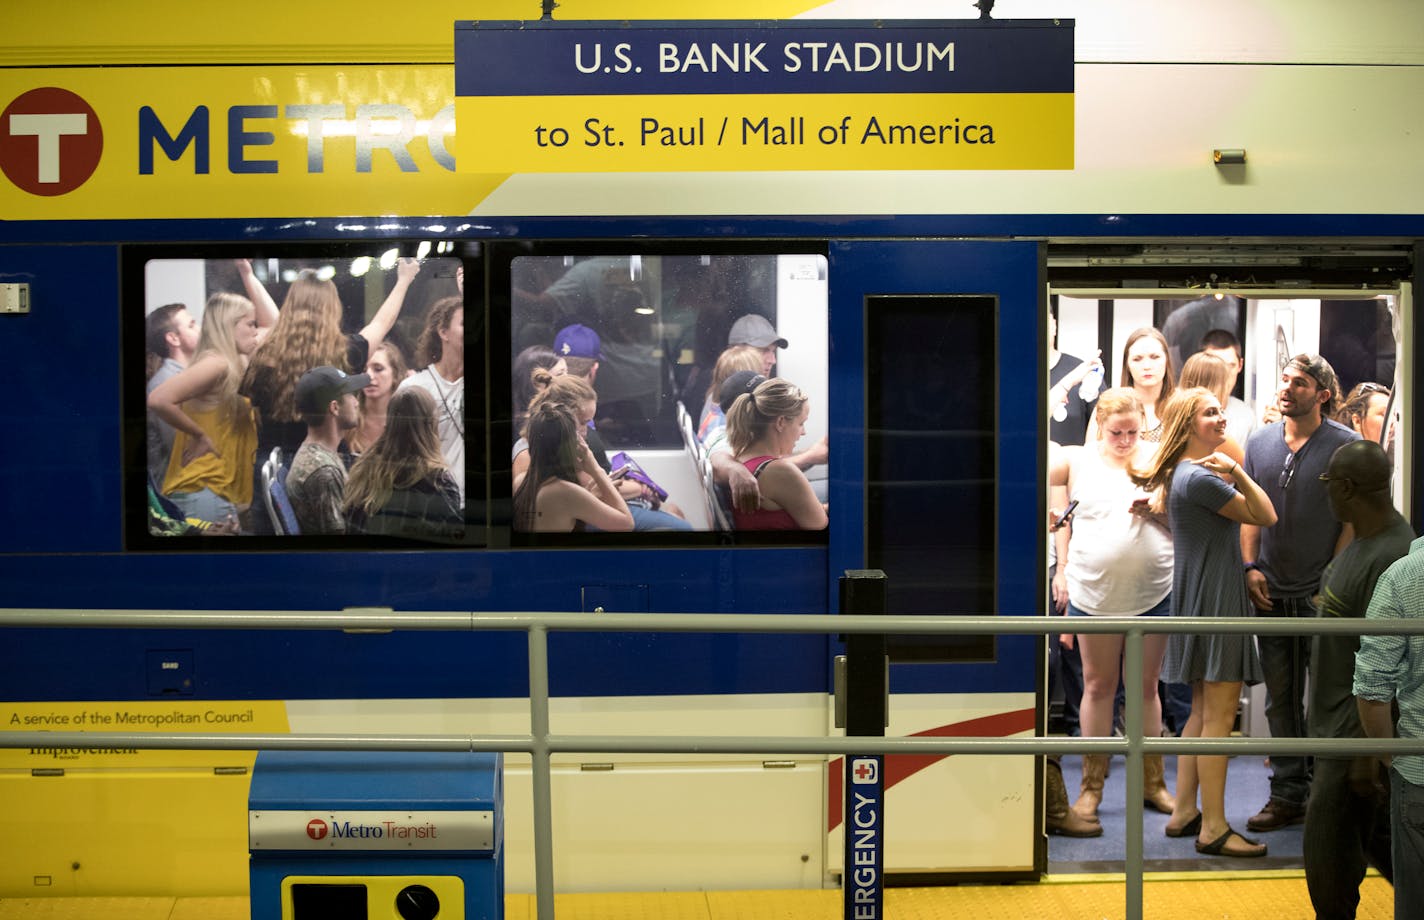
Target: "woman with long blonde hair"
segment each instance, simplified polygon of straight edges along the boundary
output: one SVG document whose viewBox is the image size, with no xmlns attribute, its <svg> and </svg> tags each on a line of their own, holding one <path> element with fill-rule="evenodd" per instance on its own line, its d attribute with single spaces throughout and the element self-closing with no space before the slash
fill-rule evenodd
<svg viewBox="0 0 1424 920">
<path fill-rule="evenodd" d="M 1049 485 L 1067 487 L 1068 498 L 1078 503 L 1071 524 L 1055 531 L 1059 563 L 1052 584 L 1055 599 L 1066 599 L 1067 616 L 1169 616 L 1173 571 L 1172 536 L 1156 521 L 1133 511 L 1138 501 L 1148 498 L 1128 476 L 1131 467 L 1148 461 L 1153 448 L 1139 440 L 1145 417 L 1142 405 L 1132 387 L 1106 389 L 1098 398 L 1094 409 L 1097 437 L 1095 445 L 1050 449 Z M 1076 637 L 1083 663 L 1084 683 L 1080 715 L 1083 736 L 1109 737 L 1112 733 L 1114 700 L 1122 672 L 1123 634 L 1081 634 Z M 1142 695 L 1145 733 L 1151 738 L 1161 734 L 1161 712 L 1157 681 L 1168 637 L 1152 633 L 1145 637 L 1141 687 L 1127 689 Z M 1081 818 L 1096 822 L 1109 760 L 1108 755 L 1084 755 L 1080 797 L 1072 808 Z M 1176 804 L 1166 788 L 1161 755 L 1148 755 L 1144 760 L 1144 803 L 1169 815 Z"/>
<path fill-rule="evenodd" d="M 735 461 L 744 467 L 757 479 L 761 496 L 761 508 L 748 513 L 734 508 L 734 524 L 737 529 L 824 530 L 828 522 L 826 507 L 817 499 L 810 483 L 799 467 L 787 457 L 793 453 L 796 443 L 803 434 L 809 411 L 809 399 L 800 388 L 782 378 L 771 378 L 736 398 L 727 414 L 728 439 Z"/>
<path fill-rule="evenodd" d="M 251 503 L 253 492 L 251 471 L 255 454 L 256 426 L 250 403 L 238 390 L 248 359 L 257 346 L 259 328 L 254 305 L 245 297 L 227 293 L 212 294 L 205 306 L 200 335 L 192 363 L 154 389 L 147 398 L 148 409 L 176 430 L 175 441 L 160 490 L 177 504 L 185 516 L 231 527 Z"/>
<path fill-rule="evenodd" d="M 1254 609 L 1247 596 L 1240 544 L 1240 525 L 1272 526 L 1277 516 L 1267 495 L 1238 462 L 1219 450 L 1226 438 L 1226 415 L 1217 397 L 1204 387 L 1180 390 L 1164 408 L 1161 447 L 1143 472 L 1132 477 L 1138 485 L 1157 494 L 1152 511 L 1165 512 L 1172 531 L 1175 566 L 1171 596 L 1173 617 L 1250 617 Z M 1163 670 L 1164 679 L 1192 686 L 1191 712 L 1182 737 L 1226 737 L 1232 729 L 1243 683 L 1254 684 L 1262 681 L 1262 670 L 1252 636 L 1175 634 L 1169 639 Z M 1178 757 L 1176 806 L 1164 832 L 1171 837 L 1195 836 L 1198 853 L 1242 857 L 1265 856 L 1266 847 L 1235 832 L 1226 821 L 1224 799 L 1228 760 L 1223 755 Z"/>
<path fill-rule="evenodd" d="M 1185 359 L 1176 385 L 1182 389 L 1201 387 L 1209 390 L 1223 407 L 1228 406 L 1233 378 L 1231 370 L 1220 358 L 1205 352 L 1199 352 Z M 1239 463 L 1244 460 L 1244 447 L 1228 434 L 1220 450 Z"/>
<path fill-rule="evenodd" d="M 428 538 L 458 539 L 464 531 L 459 492 L 443 458 L 436 423 L 435 402 L 428 392 L 418 388 L 407 388 L 390 397 L 384 430 L 374 443 L 357 458 L 349 473 L 344 494 L 344 507 L 349 532 Z"/>
</svg>

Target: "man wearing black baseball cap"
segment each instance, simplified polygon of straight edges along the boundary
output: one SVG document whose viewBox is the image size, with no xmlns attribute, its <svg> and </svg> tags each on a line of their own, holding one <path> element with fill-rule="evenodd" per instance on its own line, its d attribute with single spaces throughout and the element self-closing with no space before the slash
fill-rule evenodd
<svg viewBox="0 0 1424 920">
<path fill-rule="evenodd" d="M 337 534 L 346 532 L 343 504 L 346 472 L 338 452 L 344 433 L 355 428 L 359 420 L 359 405 L 355 394 L 371 382 L 368 374 L 348 375 L 335 367 L 321 366 L 304 373 L 295 386 L 295 404 L 308 428 L 307 436 L 294 456 L 286 481 L 286 488 L 302 534 Z"/>
</svg>

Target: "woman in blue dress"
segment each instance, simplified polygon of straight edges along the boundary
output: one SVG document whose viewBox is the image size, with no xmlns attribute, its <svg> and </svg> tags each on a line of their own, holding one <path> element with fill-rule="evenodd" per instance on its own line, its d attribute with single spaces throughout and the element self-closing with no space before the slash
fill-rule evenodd
<svg viewBox="0 0 1424 920">
<path fill-rule="evenodd" d="M 1157 493 L 1146 513 L 1165 513 L 1174 537 L 1173 617 L 1249 617 L 1253 613 L 1246 592 L 1239 537 L 1241 523 L 1270 527 L 1277 519 L 1269 498 L 1236 461 L 1219 450 L 1226 440 L 1227 417 L 1217 397 L 1203 387 L 1177 391 L 1162 413 L 1162 447 L 1144 472 L 1133 477 L 1143 488 Z M 1182 737 L 1227 737 L 1234 723 L 1242 684 L 1257 684 L 1263 677 L 1253 638 L 1248 635 L 1181 635 L 1170 636 L 1163 668 L 1163 678 L 1192 686 L 1192 708 Z M 1266 847 L 1233 831 L 1227 822 L 1223 801 L 1228 759 L 1223 755 L 1178 757 L 1176 807 L 1164 831 L 1171 837 L 1195 836 L 1198 853 L 1240 857 L 1265 856 Z"/>
</svg>

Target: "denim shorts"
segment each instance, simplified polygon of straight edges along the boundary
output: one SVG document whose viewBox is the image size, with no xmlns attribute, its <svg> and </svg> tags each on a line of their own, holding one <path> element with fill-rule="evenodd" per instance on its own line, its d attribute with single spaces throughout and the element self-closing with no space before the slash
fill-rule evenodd
<svg viewBox="0 0 1424 920">
<path fill-rule="evenodd" d="M 1170 593 L 1157 604 L 1138 616 L 1169 616 L 1171 612 Z M 1074 606 L 1070 600 L 1067 609 L 1067 616 L 1078 616 L 1083 617 L 1094 616 Z"/>
</svg>

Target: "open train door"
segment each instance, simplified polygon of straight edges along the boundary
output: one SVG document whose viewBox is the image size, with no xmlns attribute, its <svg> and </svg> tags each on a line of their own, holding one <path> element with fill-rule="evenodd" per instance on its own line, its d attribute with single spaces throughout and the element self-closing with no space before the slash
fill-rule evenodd
<svg viewBox="0 0 1424 920">
<path fill-rule="evenodd" d="M 837 241 L 829 247 L 831 365 L 831 579 L 848 569 L 877 568 L 888 575 L 888 613 L 1022 616 L 1042 614 L 1045 572 L 1041 471 L 1046 266 L 1042 246 L 1030 241 Z M 1041 815 L 1040 772 L 1031 756 L 888 757 L 885 764 L 885 870 L 891 883 L 935 883 L 976 878 L 1037 878 L 1047 866 Z M 888 736 L 1032 736 L 1040 723 L 1043 639 L 1025 636 L 917 636 L 892 639 Z M 827 868 L 834 875 L 842 869 L 842 762 L 837 757 L 828 768 Z"/>
</svg>

